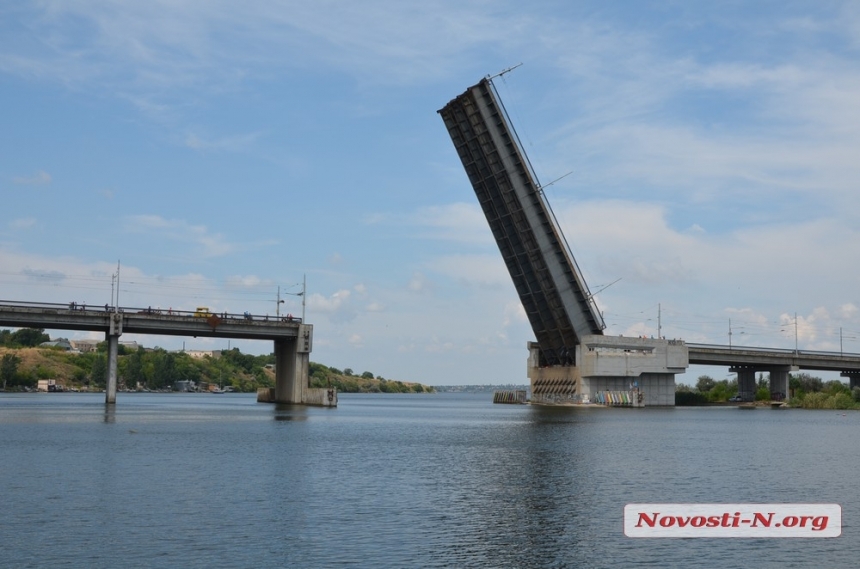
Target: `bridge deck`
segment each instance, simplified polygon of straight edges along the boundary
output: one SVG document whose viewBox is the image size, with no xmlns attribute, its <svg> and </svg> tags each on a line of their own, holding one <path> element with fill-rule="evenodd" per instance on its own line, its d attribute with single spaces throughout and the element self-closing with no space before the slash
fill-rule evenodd
<svg viewBox="0 0 860 569">
<path fill-rule="evenodd" d="M 754 368 L 765 372 L 770 367 L 776 368 L 795 367 L 802 369 L 825 371 L 837 371 L 847 373 L 860 373 L 860 354 L 803 350 L 794 350 L 773 348 L 728 346 L 687 343 L 690 364 L 727 366 L 741 368 Z"/>
<path fill-rule="evenodd" d="M 225 313 L 200 316 L 192 312 L 168 311 L 146 308 L 87 307 L 44 303 L 26 303 L 0 300 L 0 326 L 69 330 L 100 331 L 107 333 L 111 328 L 111 320 L 116 314 L 121 320 L 122 333 L 129 333 L 267 340 L 297 338 L 302 324 L 301 319 L 289 317 L 274 318 L 244 314 Z"/>
<path fill-rule="evenodd" d="M 544 364 L 552 365 L 574 364 L 575 350 L 582 336 L 603 334 L 603 321 L 532 170 L 490 80 L 485 79 L 448 103 L 440 113 L 486 217 L 535 334 Z"/>
</svg>

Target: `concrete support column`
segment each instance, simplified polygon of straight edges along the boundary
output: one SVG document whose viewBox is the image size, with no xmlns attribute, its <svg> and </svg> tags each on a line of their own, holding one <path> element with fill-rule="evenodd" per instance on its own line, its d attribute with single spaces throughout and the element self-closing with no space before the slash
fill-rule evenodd
<svg viewBox="0 0 860 569">
<path fill-rule="evenodd" d="M 297 373 L 297 338 L 274 340 L 274 353 L 276 362 L 275 375 L 275 401 L 279 403 L 288 403 L 301 404 L 303 387 Z"/>
<path fill-rule="evenodd" d="M 313 326 L 303 324 L 299 326 L 297 337 L 280 339 L 274 341 L 275 365 L 275 387 L 273 400 L 270 390 L 264 390 L 263 399 L 258 391 L 258 401 L 293 404 L 316 405 L 330 407 L 337 407 L 337 391 L 334 387 L 320 388 L 311 388 L 309 380 L 310 354 L 312 347 L 312 336 Z"/>
<path fill-rule="evenodd" d="M 730 371 L 736 372 L 738 377 L 738 395 L 741 397 L 743 401 L 754 401 L 755 397 L 756 387 L 755 369 L 747 368 L 734 368 Z"/>
<path fill-rule="evenodd" d="M 116 404 L 117 380 L 118 350 L 119 335 L 106 333 L 106 340 L 108 344 L 107 379 L 106 380 L 106 395 L 105 404 Z"/>
<path fill-rule="evenodd" d="M 849 388 L 852 389 L 855 387 L 860 386 L 860 372 L 856 371 L 845 371 L 840 374 L 841 377 L 845 377 L 849 378 Z"/>
<path fill-rule="evenodd" d="M 789 367 L 782 367 L 780 368 L 773 368 L 770 372 L 770 384 L 771 400 L 780 400 L 780 396 L 785 400 L 789 400 Z"/>
</svg>

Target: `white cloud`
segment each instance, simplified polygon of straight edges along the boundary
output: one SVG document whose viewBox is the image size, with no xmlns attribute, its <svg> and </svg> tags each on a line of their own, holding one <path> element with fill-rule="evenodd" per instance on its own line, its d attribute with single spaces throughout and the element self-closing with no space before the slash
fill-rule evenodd
<svg viewBox="0 0 860 569">
<path fill-rule="evenodd" d="M 412 227 L 423 228 L 415 236 L 426 238 L 445 240 L 461 243 L 485 245 L 494 243 L 491 231 L 487 225 L 486 218 L 477 204 L 457 203 L 423 208 L 401 222 Z"/>
<path fill-rule="evenodd" d="M 16 230 L 21 230 L 28 229 L 36 225 L 37 222 L 35 218 L 28 217 L 26 218 L 21 218 L 10 221 L 9 225 L 11 229 Z"/>
<path fill-rule="evenodd" d="M 182 244 L 189 243 L 196 244 L 198 249 L 197 254 L 207 258 L 224 256 L 235 251 L 237 246 L 226 242 L 224 236 L 210 233 L 206 225 L 193 225 L 183 220 L 175 219 L 167 219 L 157 215 L 136 215 L 127 217 L 126 231 L 148 234 L 151 239 L 165 239 Z"/>
<path fill-rule="evenodd" d="M 500 254 L 485 255 L 449 255 L 439 256 L 425 263 L 428 269 L 452 279 L 462 284 L 483 288 L 497 288 L 506 286 L 512 281 Z"/>
<path fill-rule="evenodd" d="M 41 170 L 31 176 L 21 176 L 13 178 L 13 183 L 20 185 L 49 185 L 52 181 L 52 176 L 46 172 Z"/>
<path fill-rule="evenodd" d="M 350 290 L 345 289 L 341 289 L 332 294 L 327 297 L 317 293 L 309 295 L 306 302 L 307 311 L 315 315 L 320 314 L 326 316 L 332 323 L 339 323 L 351 321 L 356 318 L 357 312 L 353 306 L 351 300 L 352 294 Z"/>
<path fill-rule="evenodd" d="M 414 272 L 407 285 L 407 288 L 410 292 L 421 293 L 427 292 L 433 288 L 432 282 L 428 280 L 424 274 L 418 272 Z"/>
</svg>

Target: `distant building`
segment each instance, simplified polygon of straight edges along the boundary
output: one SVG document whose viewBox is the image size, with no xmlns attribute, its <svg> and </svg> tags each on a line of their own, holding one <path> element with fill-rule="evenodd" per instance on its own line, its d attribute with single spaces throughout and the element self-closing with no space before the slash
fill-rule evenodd
<svg viewBox="0 0 860 569">
<path fill-rule="evenodd" d="M 69 340 L 62 338 L 58 338 L 58 339 L 42 343 L 38 346 L 43 347 L 57 347 L 69 351 L 73 349 L 73 347 Z"/>
<path fill-rule="evenodd" d="M 213 359 L 217 359 L 221 357 L 221 350 L 184 350 L 183 352 L 192 358 L 197 359 L 201 359 L 207 356 L 211 357 Z"/>
<path fill-rule="evenodd" d="M 174 391 L 185 392 L 191 392 L 196 391 L 196 387 L 195 382 L 188 380 L 182 380 L 178 381 L 175 381 L 173 387 Z"/>
<path fill-rule="evenodd" d="M 82 340 L 71 340 L 70 342 L 73 348 L 83 353 L 95 352 L 100 341 L 88 339 Z"/>
<path fill-rule="evenodd" d="M 42 379 L 37 381 L 37 392 L 55 392 L 64 390 L 62 385 L 57 383 L 56 379 Z"/>
</svg>

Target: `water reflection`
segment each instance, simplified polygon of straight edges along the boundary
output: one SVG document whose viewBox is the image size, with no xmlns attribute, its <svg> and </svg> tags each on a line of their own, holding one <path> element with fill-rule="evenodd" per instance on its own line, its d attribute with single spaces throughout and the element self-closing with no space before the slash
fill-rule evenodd
<svg viewBox="0 0 860 569">
<path fill-rule="evenodd" d="M 104 423 L 112 424 L 116 422 L 116 404 L 109 404 L 105 403 L 104 419 Z"/>
<path fill-rule="evenodd" d="M 275 421 L 306 421 L 308 418 L 308 410 L 306 406 L 304 406 L 289 404 L 278 403 L 275 404 L 273 417 Z"/>
</svg>

